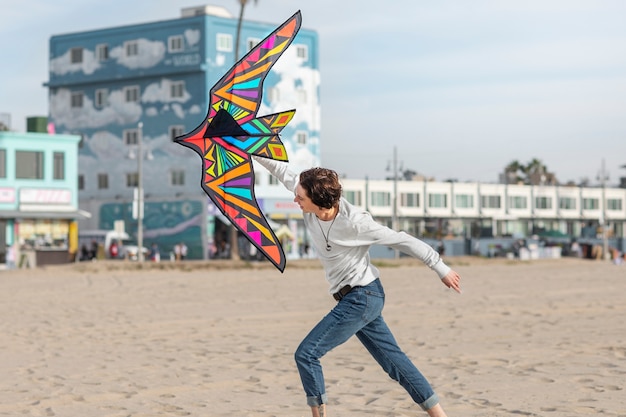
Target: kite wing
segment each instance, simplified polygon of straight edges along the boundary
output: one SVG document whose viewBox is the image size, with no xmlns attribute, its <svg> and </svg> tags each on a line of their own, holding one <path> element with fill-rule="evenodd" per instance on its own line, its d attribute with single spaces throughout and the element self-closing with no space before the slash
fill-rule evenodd
<svg viewBox="0 0 626 417">
<path fill-rule="evenodd" d="M 254 193 L 254 174 L 251 155 L 286 161 L 288 160 L 285 148 L 279 137 L 281 131 L 294 116 L 295 109 L 259 117 L 257 113 L 261 103 L 263 83 L 270 70 L 294 39 L 301 25 L 301 15 L 298 11 L 250 51 L 227 72 L 211 89 L 208 113 L 202 123 L 190 133 L 177 137 L 175 142 L 192 149 L 201 156 L 203 164 L 202 168 L 201 187 L 221 211 L 244 236 L 282 272 L 286 264 L 286 259 L 281 245 L 260 209 Z"/>
</svg>

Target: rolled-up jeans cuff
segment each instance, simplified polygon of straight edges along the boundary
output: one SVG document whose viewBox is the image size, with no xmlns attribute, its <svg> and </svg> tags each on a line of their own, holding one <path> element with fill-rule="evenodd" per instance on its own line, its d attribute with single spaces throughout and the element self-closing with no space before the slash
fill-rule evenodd
<svg viewBox="0 0 626 417">
<path fill-rule="evenodd" d="M 323 404 L 327 403 L 327 398 L 326 394 L 320 394 L 322 395 L 318 396 L 307 397 L 307 405 L 311 407 L 317 407 Z"/>
<path fill-rule="evenodd" d="M 432 393 L 434 394 L 426 400 L 420 404 L 419 404 L 422 409 L 426 411 L 433 407 L 439 403 L 439 401 L 438 397 L 436 393 Z"/>
</svg>

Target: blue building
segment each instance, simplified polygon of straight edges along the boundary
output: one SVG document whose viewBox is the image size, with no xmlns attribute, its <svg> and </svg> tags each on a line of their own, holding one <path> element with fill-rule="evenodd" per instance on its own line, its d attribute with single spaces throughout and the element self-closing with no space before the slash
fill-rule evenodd
<svg viewBox="0 0 626 417">
<path fill-rule="evenodd" d="M 77 220 L 86 216 L 78 208 L 77 171 L 78 143 L 81 137 L 69 135 L 52 135 L 41 133 L 19 133 L 6 131 L 0 133 L 0 264 L 11 263 L 18 264 L 28 262 L 29 266 L 68 262 L 72 260 L 77 251 Z"/>
<path fill-rule="evenodd" d="M 79 206 L 93 216 L 79 222 L 81 228 L 111 230 L 116 220 L 124 220 L 127 233 L 135 236 L 139 228 L 132 209 L 135 189 L 141 176 L 144 193 L 143 235 L 146 247 L 155 241 L 165 255 L 179 242 L 184 241 L 189 249 L 188 258 L 206 259 L 210 242 L 228 239 L 228 225 L 218 220 L 220 216 L 200 188 L 201 164 L 196 153 L 171 141 L 177 136 L 190 131 L 200 124 L 207 111 L 210 89 L 234 63 L 237 20 L 223 8 L 212 6 L 183 9 L 181 18 L 53 36 L 50 40 L 49 87 L 49 120 L 59 133 L 81 136 L 78 169 Z M 303 28 L 267 77 L 260 115 L 296 108 L 296 116 L 281 134 L 292 163 L 301 168 L 319 165 L 320 104 L 319 97 L 318 37 L 314 31 Z M 290 195 L 259 166 L 255 191 L 265 213 L 279 221 L 288 221 L 297 210 Z M 264 23 L 245 21 L 241 30 L 240 55 L 244 54 L 272 31 L 282 22 Z"/>
</svg>

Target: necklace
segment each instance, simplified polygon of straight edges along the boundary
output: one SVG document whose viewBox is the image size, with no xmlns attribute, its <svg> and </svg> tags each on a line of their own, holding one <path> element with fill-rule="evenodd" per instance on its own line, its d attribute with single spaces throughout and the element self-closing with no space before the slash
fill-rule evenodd
<svg viewBox="0 0 626 417">
<path fill-rule="evenodd" d="M 335 221 L 337 217 L 337 215 L 336 214 L 331 223 L 327 233 L 324 233 L 324 231 L 318 217 L 316 215 L 316 219 L 326 243 L 326 251 L 330 251 L 332 248 L 330 244 L 329 243 L 329 238 L 330 232 Z"/>
</svg>

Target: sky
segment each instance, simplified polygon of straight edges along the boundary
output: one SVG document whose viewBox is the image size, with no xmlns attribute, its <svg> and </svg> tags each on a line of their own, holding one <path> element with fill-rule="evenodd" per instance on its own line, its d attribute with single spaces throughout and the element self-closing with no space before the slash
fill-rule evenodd
<svg viewBox="0 0 626 417">
<path fill-rule="evenodd" d="M 495 182 L 505 166 L 515 160 L 525 164 L 536 158 L 542 161 L 561 183 L 588 179 L 593 186 L 605 177 L 614 187 L 626 173 L 626 109 L 626 0 L 396 0 L 392 1 L 351 0 L 249 0 L 244 19 L 280 24 L 297 10 L 302 10 L 304 27 L 318 32 L 321 81 L 321 164 L 350 179 L 382 179 L 393 174 L 394 156 L 398 170 L 411 170 L 440 181 Z M 10 113 L 12 130 L 26 131 L 26 117 L 47 115 L 48 45 L 52 35 L 178 18 L 181 8 L 202 5 L 198 0 L 55 0 L 3 0 L 0 28 L 0 113 Z M 223 6 L 235 17 L 239 11 L 239 0 L 210 0 L 206 4 Z"/>
</svg>

